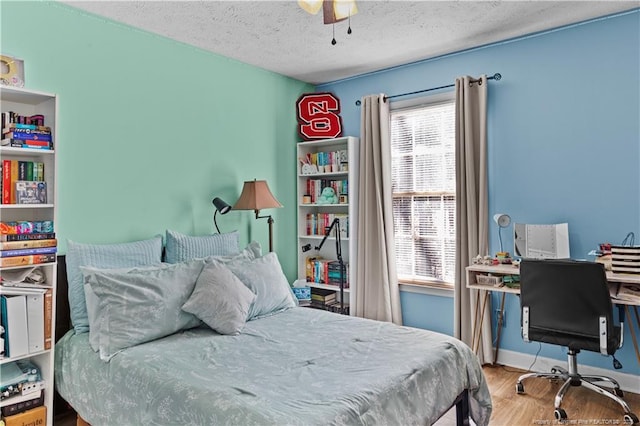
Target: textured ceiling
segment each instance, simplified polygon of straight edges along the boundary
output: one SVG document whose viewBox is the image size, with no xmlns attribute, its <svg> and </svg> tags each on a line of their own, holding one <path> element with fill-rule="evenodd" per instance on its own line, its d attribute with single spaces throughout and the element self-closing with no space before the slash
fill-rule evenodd
<svg viewBox="0 0 640 426">
<path fill-rule="evenodd" d="M 323 24 L 321 12 L 315 16 L 306 13 L 293 1 L 63 1 L 68 5 L 103 17 L 192 45 L 209 51 L 310 83 L 323 83 L 483 45 L 640 7 L 640 1 L 385 1 L 358 0 L 359 13 L 351 18 L 352 35 L 346 35 L 348 24 L 346 20 L 335 25 L 336 46 L 331 44 L 332 26 Z"/>
</svg>

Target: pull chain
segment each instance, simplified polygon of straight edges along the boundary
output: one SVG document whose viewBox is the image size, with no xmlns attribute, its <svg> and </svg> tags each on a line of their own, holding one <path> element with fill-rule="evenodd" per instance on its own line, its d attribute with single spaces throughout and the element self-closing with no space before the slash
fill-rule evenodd
<svg viewBox="0 0 640 426">
<path fill-rule="evenodd" d="M 350 19 L 351 17 L 350 12 L 349 10 L 348 24 L 348 28 L 347 33 L 349 36 L 352 32 L 352 30 L 350 24 Z"/>
<path fill-rule="evenodd" d="M 332 24 L 332 28 L 333 36 L 331 43 L 332 45 L 336 45 L 337 42 L 335 38 L 335 24 Z"/>
</svg>

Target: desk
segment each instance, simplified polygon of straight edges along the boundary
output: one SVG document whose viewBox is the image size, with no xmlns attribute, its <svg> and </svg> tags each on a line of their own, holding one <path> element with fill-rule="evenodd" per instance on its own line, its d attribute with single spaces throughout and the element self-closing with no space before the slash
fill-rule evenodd
<svg viewBox="0 0 640 426">
<path fill-rule="evenodd" d="M 504 265 L 474 265 L 466 267 L 466 288 L 481 290 L 481 297 L 477 298 L 474 315 L 472 338 L 472 348 L 476 354 L 480 343 L 481 332 L 483 321 L 488 301 L 488 297 L 491 292 L 501 292 L 500 312 L 504 312 L 505 297 L 507 293 L 519 295 L 521 289 L 477 283 L 477 276 L 490 274 L 494 276 L 519 275 L 519 268 L 512 265 Z M 612 302 L 619 305 L 623 305 L 628 319 L 627 323 L 629 328 L 638 362 L 640 363 L 640 349 L 635 332 L 631 312 L 635 313 L 636 324 L 640 333 L 640 317 L 637 309 L 640 303 L 617 299 L 612 295 Z M 614 295 L 620 283 L 640 284 L 640 275 L 614 273 L 607 270 L 606 275 L 610 288 L 610 294 Z M 496 346 L 492 364 L 496 363 L 499 349 L 502 325 L 499 320 L 496 339 Z"/>
</svg>

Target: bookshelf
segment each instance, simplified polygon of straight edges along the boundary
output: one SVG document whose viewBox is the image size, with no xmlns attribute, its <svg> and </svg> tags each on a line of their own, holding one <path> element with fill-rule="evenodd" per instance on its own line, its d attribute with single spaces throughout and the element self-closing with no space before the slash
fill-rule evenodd
<svg viewBox="0 0 640 426">
<path fill-rule="evenodd" d="M 324 238 L 325 227 L 330 226 L 334 218 L 340 218 L 340 245 L 347 272 L 348 288 L 344 287 L 344 304 L 353 306 L 355 301 L 354 286 L 356 279 L 356 271 L 355 264 L 349 261 L 356 258 L 357 242 L 355 237 L 357 233 L 358 161 L 359 139 L 354 137 L 343 137 L 339 138 L 301 142 L 297 143 L 297 207 L 298 279 L 306 280 L 308 257 L 319 257 L 325 261 L 337 261 L 335 229 L 330 234 L 320 251 L 316 250 Z M 340 286 L 336 282 L 336 264 L 332 264 L 332 279 L 325 273 L 325 280 L 329 278 L 329 283 L 316 277 L 313 281 L 308 280 L 307 285 L 314 289 L 332 290 L 336 292 L 336 301 L 340 296 Z M 336 193 L 337 199 L 321 196 L 324 187 L 332 187 Z M 325 264 L 314 270 L 322 271 Z"/>
<path fill-rule="evenodd" d="M 27 324 L 40 312 L 37 302 L 30 303 L 29 296 L 25 296 L 27 312 L 26 340 L 29 342 L 27 352 L 19 351 L 17 355 L 13 355 L 10 347 L 9 356 L 0 356 L 0 365 L 6 369 L 16 360 L 30 361 L 39 368 L 44 387 L 44 404 L 46 408 L 46 425 L 53 425 L 54 367 L 56 278 L 57 272 L 56 253 L 49 255 L 53 261 L 28 265 L 0 265 L 0 272 L 5 279 L 28 268 L 39 266 L 44 274 L 44 282 L 30 285 L 30 289 L 42 290 L 48 294 L 42 294 L 42 318 L 43 323 L 33 328 Z M 30 165 L 41 163 L 44 169 L 41 178 L 46 184 L 47 190 L 46 203 L 36 204 L 18 204 L 9 202 L 0 204 L 0 214 L 3 224 L 14 222 L 47 223 L 56 225 L 56 149 L 29 148 L 3 145 L 0 148 L 0 164 L 10 161 L 14 164 L 18 162 Z M 0 99 L 1 113 L 12 111 L 23 116 L 44 115 L 44 126 L 50 127 L 51 139 L 56 148 L 58 140 L 56 136 L 57 120 L 57 104 L 58 100 L 56 95 L 27 89 L 0 85 Z M 22 290 L 18 287 L 0 285 L 0 294 L 9 298 L 19 296 Z M 22 248 L 3 241 L 0 248 L 5 254 L 9 250 Z M 41 327 L 44 339 L 41 346 L 35 343 L 39 341 L 37 335 L 32 331 Z M 9 259 L 14 256 L 2 256 L 1 259 Z M 36 248 L 28 246 L 24 249 Z M 3 403 L 10 400 L 4 398 Z M 6 321 L 11 322 L 11 316 Z M 8 338 L 10 344 L 14 341 Z M 31 171 L 36 172 L 35 166 Z M 58 245 L 53 245 L 54 250 Z"/>
</svg>

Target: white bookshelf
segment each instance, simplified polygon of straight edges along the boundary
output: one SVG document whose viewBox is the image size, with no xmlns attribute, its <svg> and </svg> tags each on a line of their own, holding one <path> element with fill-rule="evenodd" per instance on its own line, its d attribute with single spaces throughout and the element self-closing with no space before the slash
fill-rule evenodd
<svg viewBox="0 0 640 426">
<path fill-rule="evenodd" d="M 56 210 L 56 150 L 29 149 L 20 147 L 0 146 L 0 162 L 6 160 L 29 161 L 36 161 L 44 163 L 44 179 L 47 183 L 47 198 L 48 204 L 0 204 L 0 214 L 2 222 L 24 221 L 37 221 L 50 220 L 54 222 L 54 231 L 57 224 Z M 18 360 L 28 359 L 38 366 L 45 384 L 45 404 L 47 411 L 46 425 L 53 425 L 54 369 L 54 361 L 56 302 L 56 278 L 57 262 L 45 263 L 47 264 L 33 265 L 0 267 L 0 272 L 36 266 L 42 267 L 46 278 L 45 282 L 39 287 L 52 290 L 51 335 L 51 348 L 32 352 L 25 355 L 0 358 L 0 364 L 5 364 Z M 13 111 L 21 115 L 30 115 L 41 114 L 45 116 L 45 125 L 50 127 L 55 148 L 58 142 L 56 131 L 57 127 L 57 104 L 58 100 L 56 95 L 22 88 L 0 86 L 0 107 L 2 112 Z M 0 286 L 0 294 L 4 290 Z"/>
<path fill-rule="evenodd" d="M 320 170 L 316 173 L 311 174 L 303 173 L 302 163 L 298 160 L 297 167 L 297 211 L 298 227 L 297 231 L 298 247 L 298 279 L 306 279 L 306 259 L 310 256 L 319 256 L 325 259 L 336 260 L 336 246 L 335 231 L 328 237 L 320 251 L 315 249 L 321 242 L 324 237 L 322 230 L 323 226 L 318 226 L 319 235 L 309 235 L 307 215 L 321 213 L 348 215 L 348 233 L 342 231 L 340 240 L 343 261 L 347 264 L 349 280 L 349 288 L 344 289 L 344 303 L 354 307 L 355 301 L 354 286 L 357 278 L 355 264 L 351 260 L 356 258 L 357 212 L 358 187 L 359 141 L 356 137 L 342 137 L 340 138 L 301 142 L 297 146 L 297 158 L 306 158 L 307 154 L 313 154 L 321 152 L 333 152 L 346 150 L 346 160 L 345 164 L 329 171 Z M 312 202 L 304 202 L 304 198 L 308 193 L 308 179 L 344 180 L 348 182 L 348 198 L 336 204 L 323 204 Z M 318 282 L 306 282 L 309 287 L 336 291 L 339 300 L 339 286 Z M 303 247 L 309 245 L 311 249 L 303 253 Z M 341 221 L 341 230 L 345 226 Z"/>
</svg>

